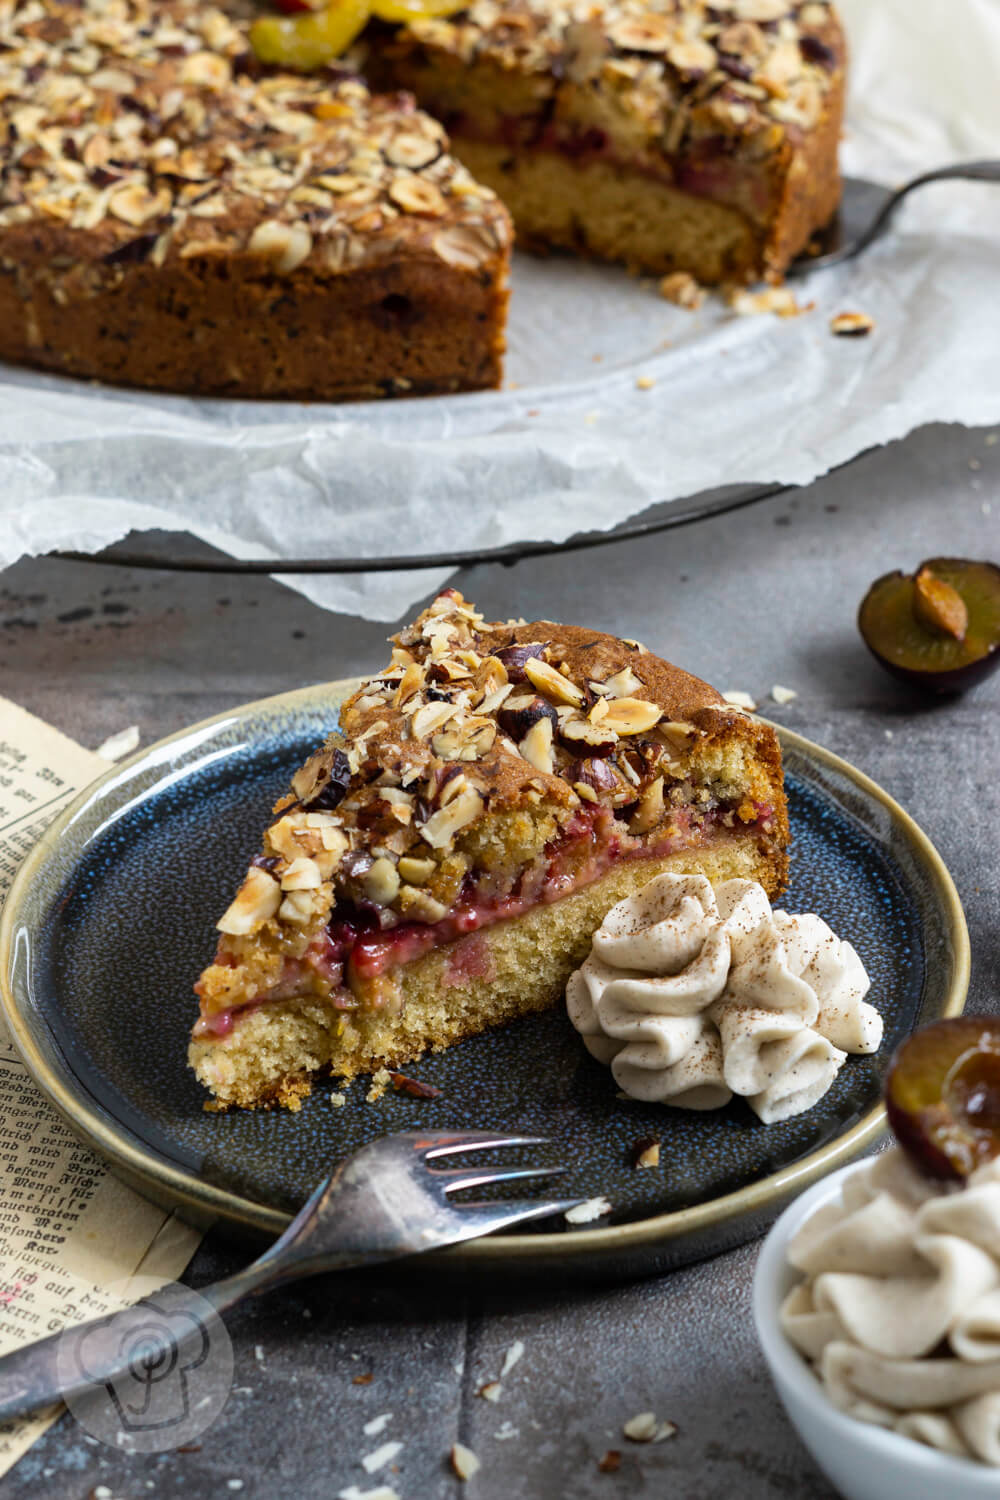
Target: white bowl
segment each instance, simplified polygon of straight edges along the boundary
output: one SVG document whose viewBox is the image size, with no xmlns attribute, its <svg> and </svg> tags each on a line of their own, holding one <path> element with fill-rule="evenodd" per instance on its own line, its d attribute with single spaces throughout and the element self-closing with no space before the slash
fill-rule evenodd
<svg viewBox="0 0 1000 1500">
<path fill-rule="evenodd" d="M 801 1277 L 787 1262 L 787 1246 L 802 1223 L 818 1208 L 838 1196 L 845 1177 L 870 1165 L 863 1160 L 833 1173 L 794 1201 L 773 1226 L 760 1252 L 754 1278 L 753 1303 L 757 1334 L 775 1385 L 789 1417 L 807 1449 L 831 1483 L 848 1500 L 885 1500 L 892 1495 L 912 1500 L 999 1500 L 1000 1476 L 995 1468 L 940 1452 L 914 1440 L 845 1415 L 834 1407 L 805 1360 L 786 1338 L 779 1324 L 779 1308 L 789 1290 Z"/>
</svg>

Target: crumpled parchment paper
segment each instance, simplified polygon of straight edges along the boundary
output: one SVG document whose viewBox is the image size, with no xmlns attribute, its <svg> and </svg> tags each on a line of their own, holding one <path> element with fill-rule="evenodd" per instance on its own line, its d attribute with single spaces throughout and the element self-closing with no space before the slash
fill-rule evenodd
<svg viewBox="0 0 1000 1500">
<path fill-rule="evenodd" d="M 980 425 L 1000 421 L 1000 185 L 951 183 L 926 188 L 905 206 L 891 235 L 858 261 L 794 284 L 799 301 L 816 307 L 798 318 L 738 317 L 713 297 L 695 314 L 671 306 L 654 289 L 615 268 L 518 257 L 514 274 L 506 389 L 455 397 L 339 406 L 206 401 L 105 388 L 0 366 L 0 565 L 55 548 L 96 550 L 136 528 L 187 530 L 239 558 L 417 554 L 609 529 L 652 504 L 728 484 L 763 481 L 804 484 L 864 450 L 934 420 Z M 948 161 L 1000 156 L 1000 7 L 996 0 L 840 0 L 852 46 L 852 78 L 843 161 L 846 172 L 890 183 Z M 434 566 L 415 572 L 285 580 L 322 606 L 379 620 L 395 619 L 447 576 Z M 868 312 L 878 325 L 868 339 L 837 339 L 829 331 L 829 317 L 845 309 Z"/>
</svg>

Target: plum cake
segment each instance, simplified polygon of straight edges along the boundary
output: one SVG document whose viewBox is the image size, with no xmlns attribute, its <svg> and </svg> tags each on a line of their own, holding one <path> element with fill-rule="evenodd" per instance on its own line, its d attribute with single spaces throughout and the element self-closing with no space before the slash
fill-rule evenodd
<svg viewBox="0 0 1000 1500">
<path fill-rule="evenodd" d="M 787 878 L 788 823 L 778 742 L 772 728 L 727 705 L 714 689 L 632 641 L 551 621 L 488 623 L 456 590 L 448 589 L 394 639 L 391 661 L 343 704 L 340 727 L 294 776 L 232 903 L 219 922 L 218 952 L 196 985 L 200 1006 L 189 1061 L 218 1106 L 298 1105 L 319 1072 L 346 1077 L 394 1066 L 557 1002 L 608 909 L 664 870 L 759 881 L 773 897 Z"/>
<path fill-rule="evenodd" d="M 480 181 L 494 188 L 513 215 L 519 242 L 533 249 L 555 246 L 660 273 L 687 271 L 704 284 L 779 276 L 835 213 L 841 192 L 837 149 L 842 122 L 846 50 L 843 31 L 833 7 L 815 0 L 477 0 L 452 18 L 419 17 L 373 49 L 375 74 L 413 91 L 421 105 L 443 123 L 458 155 Z"/>
<path fill-rule="evenodd" d="M 449 155 L 444 130 L 406 95 L 372 96 L 360 79 L 343 73 L 308 76 L 264 67 L 252 56 L 245 23 L 196 0 L 0 0 L 0 359 L 131 385 L 219 395 L 322 399 L 360 398 L 496 386 L 500 382 L 511 228 L 505 208 Z"/>
</svg>

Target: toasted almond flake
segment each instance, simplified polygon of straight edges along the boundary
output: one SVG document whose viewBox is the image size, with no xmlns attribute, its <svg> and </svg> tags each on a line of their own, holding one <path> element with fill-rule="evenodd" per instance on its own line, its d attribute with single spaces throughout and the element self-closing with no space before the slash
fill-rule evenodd
<svg viewBox="0 0 1000 1500">
<path fill-rule="evenodd" d="M 634 1442 L 651 1442 L 655 1437 L 659 1424 L 654 1412 L 648 1411 L 637 1414 L 625 1422 L 622 1429 L 624 1436 Z"/>
<path fill-rule="evenodd" d="M 302 891 L 318 888 L 322 883 L 322 876 L 316 861 L 309 857 L 301 856 L 293 861 L 281 877 L 281 889 L 287 891 Z"/>
<path fill-rule="evenodd" d="M 451 718 L 456 713 L 456 705 L 451 702 L 432 701 L 417 708 L 411 719 L 411 731 L 414 738 L 421 739 L 431 734 Z"/>
<path fill-rule="evenodd" d="M 795 690 L 775 684 L 771 690 L 771 697 L 777 703 L 783 705 L 788 703 L 797 698 L 798 694 Z"/>
<path fill-rule="evenodd" d="M 531 657 L 524 662 L 523 669 L 528 679 L 539 692 L 553 701 L 579 707 L 584 703 L 584 694 L 566 676 L 541 658 Z"/>
<path fill-rule="evenodd" d="M 699 731 L 694 725 L 681 721 L 666 721 L 658 724 L 658 731 L 670 744 L 676 751 L 683 752 L 691 748 L 699 736 Z"/>
<path fill-rule="evenodd" d="M 465 1481 L 474 1476 L 481 1468 L 481 1462 L 471 1449 L 460 1443 L 454 1443 L 450 1451 L 450 1459 L 453 1471 L 458 1478 Z"/>
<path fill-rule="evenodd" d="M 502 1384 L 498 1381 L 494 1380 L 486 1383 L 480 1387 L 477 1393 L 480 1397 L 492 1403 L 497 1403 L 500 1399 L 502 1392 Z"/>
<path fill-rule="evenodd" d="M 830 321 L 830 329 L 835 335 L 843 337 L 864 337 L 871 333 L 875 326 L 875 320 L 868 315 L 860 312 L 845 311 L 834 316 Z"/>
<path fill-rule="evenodd" d="M 281 886 L 267 871 L 253 865 L 248 872 L 234 900 L 216 925 L 218 930 L 228 935 L 238 936 L 249 935 L 264 922 L 276 914 L 281 903 Z"/>
<path fill-rule="evenodd" d="M 612 1213 L 612 1205 L 606 1197 L 598 1196 L 576 1205 L 565 1212 L 564 1217 L 571 1225 L 588 1223 Z"/>
<path fill-rule="evenodd" d="M 130 754 L 139 747 L 140 739 L 140 732 L 137 726 L 133 725 L 106 738 L 97 749 L 95 753 L 103 759 L 114 762 Z"/>
<path fill-rule="evenodd" d="M 369 899 L 378 905 L 386 906 L 392 903 L 399 892 L 400 884 L 400 877 L 395 864 L 385 856 L 376 859 L 364 877 L 365 892 Z"/>
<path fill-rule="evenodd" d="M 402 1451 L 403 1445 L 400 1441 L 388 1441 L 361 1459 L 361 1463 L 367 1473 L 371 1474 L 386 1466 L 390 1462 Z"/>
<path fill-rule="evenodd" d="M 645 686 L 628 665 L 623 669 L 609 678 L 602 684 L 604 696 L 614 698 L 623 698 L 633 696 Z"/>
<path fill-rule="evenodd" d="M 272 219 L 259 224 L 254 230 L 247 244 L 247 250 L 250 255 L 259 256 L 269 261 L 274 271 L 279 274 L 287 274 L 294 270 L 308 258 L 312 247 L 312 239 L 308 230 L 302 225 L 282 223 Z"/>
<path fill-rule="evenodd" d="M 606 726 L 615 730 L 619 735 L 626 735 L 642 733 L 653 728 L 661 720 L 662 712 L 658 706 L 645 700 L 629 697 L 623 697 L 610 700 L 605 699 L 607 711 L 602 721 Z"/>
<path fill-rule="evenodd" d="M 398 871 L 400 878 L 409 884 L 418 886 L 426 884 L 430 880 L 437 868 L 436 862 L 429 858 L 422 858 L 408 855 L 400 858 L 398 865 Z"/>
<path fill-rule="evenodd" d="M 772 287 L 756 293 L 740 288 L 730 289 L 727 294 L 727 301 L 732 310 L 739 316 L 749 316 L 772 313 L 782 318 L 795 317 L 810 309 L 799 305 L 791 289 L 787 287 Z"/>
<path fill-rule="evenodd" d="M 553 770 L 552 749 L 553 731 L 551 720 L 547 718 L 540 718 L 531 727 L 518 745 L 519 754 L 537 770 L 544 774 L 552 774 Z"/>
<path fill-rule="evenodd" d="M 455 834 L 479 816 L 484 804 L 483 796 L 477 788 L 468 786 L 445 807 L 438 809 L 426 822 L 420 830 L 422 839 L 433 848 L 440 848 L 450 843 Z"/>
<path fill-rule="evenodd" d="M 507 1349 L 501 1369 L 500 1376 L 501 1380 L 507 1377 L 520 1361 L 525 1353 L 525 1346 L 523 1341 L 518 1339 Z"/>
<path fill-rule="evenodd" d="M 396 177 L 389 187 L 389 197 L 406 212 L 428 217 L 439 217 L 444 215 L 447 207 L 444 197 L 436 186 L 425 178 L 414 175 Z"/>
<path fill-rule="evenodd" d="M 756 711 L 757 705 L 756 700 L 749 694 L 741 690 L 727 690 L 722 695 L 726 704 L 751 712 Z"/>
<path fill-rule="evenodd" d="M 629 821 L 629 831 L 634 834 L 642 834 L 652 829 L 663 819 L 665 809 L 664 802 L 664 785 L 662 777 L 659 777 L 646 788 L 641 797 L 638 808 Z"/>
</svg>

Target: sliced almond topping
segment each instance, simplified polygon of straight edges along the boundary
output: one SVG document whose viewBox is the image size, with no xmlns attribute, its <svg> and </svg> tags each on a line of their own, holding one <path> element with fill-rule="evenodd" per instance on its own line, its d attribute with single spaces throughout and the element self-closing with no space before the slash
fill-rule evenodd
<svg viewBox="0 0 1000 1500">
<path fill-rule="evenodd" d="M 518 745 L 520 755 L 539 771 L 545 774 L 552 774 L 553 768 L 552 753 L 553 733 L 552 722 L 548 717 L 538 718 Z"/>
<path fill-rule="evenodd" d="M 399 707 L 417 692 L 424 684 L 424 672 L 422 666 L 412 660 L 405 668 L 395 695 L 394 706 Z"/>
<path fill-rule="evenodd" d="M 419 176 L 398 176 L 389 187 L 389 197 L 401 208 L 407 212 L 429 217 L 439 217 L 444 215 L 447 206 L 444 198 L 439 189 L 432 183 Z"/>
<path fill-rule="evenodd" d="M 523 669 L 529 680 L 537 690 L 553 701 L 579 707 L 583 704 L 584 698 L 583 693 L 562 673 L 540 658 L 528 658 L 524 663 Z"/>
<path fill-rule="evenodd" d="M 281 878 L 281 888 L 286 891 L 298 891 L 316 888 L 322 884 L 321 872 L 315 860 L 301 855 L 291 863 Z"/>
<path fill-rule="evenodd" d="M 830 322 L 831 331 L 836 335 L 843 337 L 860 337 L 867 336 L 875 327 L 874 319 L 862 312 L 846 311 L 834 316 Z"/>
<path fill-rule="evenodd" d="M 466 790 L 469 784 L 464 774 L 458 774 L 446 783 L 441 792 L 439 805 L 443 807 L 449 804 Z"/>
<path fill-rule="evenodd" d="M 413 171 L 417 171 L 435 161 L 441 155 L 442 149 L 440 142 L 427 136 L 411 132 L 400 132 L 384 150 L 385 157 L 392 165 Z"/>
<path fill-rule="evenodd" d="M 312 248 L 312 237 L 303 225 L 282 223 L 276 220 L 268 220 L 258 225 L 254 230 L 247 244 L 247 252 L 253 256 L 259 256 L 270 262 L 273 270 L 279 274 L 287 274 L 294 270 L 306 260 Z"/>
<path fill-rule="evenodd" d="M 216 925 L 218 930 L 228 935 L 240 936 L 252 934 L 262 923 L 275 915 L 281 903 L 281 889 L 277 881 L 266 871 L 254 865 L 248 872 L 234 900 Z"/>
<path fill-rule="evenodd" d="M 620 698 L 630 697 L 641 691 L 644 685 L 629 666 L 626 667 L 605 681 L 602 686 L 605 697 Z"/>
<path fill-rule="evenodd" d="M 420 831 L 423 840 L 433 848 L 441 848 L 450 843 L 456 833 L 473 821 L 482 811 L 484 800 L 482 794 L 473 786 L 466 786 L 464 790 L 445 806 L 440 808 L 429 818 Z"/>
<path fill-rule="evenodd" d="M 641 796 L 638 807 L 629 822 L 629 831 L 634 834 L 641 834 L 647 832 L 658 824 L 664 816 L 664 784 L 661 776 L 651 783 Z"/>
<path fill-rule="evenodd" d="M 315 897 L 313 892 L 307 891 L 295 891 L 287 894 L 281 902 L 278 911 L 278 916 L 280 920 L 298 925 L 303 925 L 309 922 L 315 913 Z"/>
<path fill-rule="evenodd" d="M 600 724 L 607 716 L 608 710 L 608 706 L 605 700 L 600 696 L 592 707 L 587 717 L 591 723 Z"/>
<path fill-rule="evenodd" d="M 414 738 L 424 738 L 440 727 L 455 714 L 456 708 L 454 703 L 433 701 L 420 706 L 413 715 L 411 722 L 411 731 Z"/>
<path fill-rule="evenodd" d="M 379 905 L 387 906 L 396 898 L 400 887 L 400 878 L 395 865 L 387 858 L 381 857 L 376 859 L 364 877 L 365 892 L 369 899 Z"/>
<path fill-rule="evenodd" d="M 400 858 L 398 866 L 398 872 L 403 881 L 416 886 L 424 885 L 433 875 L 438 867 L 434 859 L 417 857 L 407 855 Z"/>
<path fill-rule="evenodd" d="M 607 705 L 607 712 L 602 722 L 608 727 L 613 729 L 620 735 L 625 735 L 642 733 L 651 729 L 661 720 L 662 712 L 657 705 L 640 699 L 628 697 L 609 700 L 604 700 Z"/>
<path fill-rule="evenodd" d="M 427 891 L 410 885 L 405 885 L 401 887 L 397 904 L 399 910 L 408 919 L 432 924 L 441 920 L 447 915 L 447 907 L 433 898 Z"/>
<path fill-rule="evenodd" d="M 695 742 L 699 736 L 699 732 L 694 725 L 681 721 L 666 721 L 659 724 L 659 732 L 670 744 L 675 749 L 682 752 L 688 750 Z"/>
</svg>

